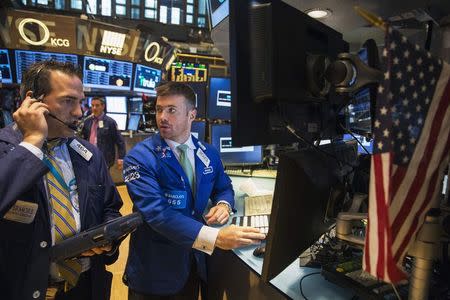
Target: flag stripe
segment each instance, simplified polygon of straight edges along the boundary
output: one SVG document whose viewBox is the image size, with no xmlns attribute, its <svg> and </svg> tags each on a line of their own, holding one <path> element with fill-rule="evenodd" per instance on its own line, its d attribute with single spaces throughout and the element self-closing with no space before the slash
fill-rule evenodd
<svg viewBox="0 0 450 300">
<path fill-rule="evenodd" d="M 437 141 L 441 141 L 440 145 L 446 145 L 446 141 L 442 141 L 440 137 L 446 138 L 445 133 L 445 128 L 446 124 L 442 121 L 448 118 L 447 110 L 450 100 L 450 85 L 447 85 L 443 96 L 439 102 L 436 111 L 436 115 L 430 117 L 432 124 L 429 132 L 422 132 L 422 134 L 426 134 L 429 138 L 426 146 L 424 150 L 418 149 L 416 150 L 423 156 L 418 167 L 411 166 L 411 173 L 414 172 L 416 176 L 411 182 L 409 191 L 405 194 L 407 195 L 403 202 L 400 210 L 397 215 L 392 215 L 393 219 L 392 227 L 394 240 L 396 241 L 393 246 L 395 252 L 397 252 L 398 246 L 401 241 L 396 238 L 402 228 L 408 228 L 411 226 L 412 218 L 407 218 L 411 213 L 418 210 L 421 205 L 422 201 L 430 201 L 430 199 L 426 199 L 425 190 L 422 188 L 430 176 L 429 171 L 435 170 L 441 160 L 432 158 L 438 154 L 441 159 L 437 147 Z M 438 135 L 441 131 L 442 126 L 444 126 L 444 132 Z"/>
</svg>

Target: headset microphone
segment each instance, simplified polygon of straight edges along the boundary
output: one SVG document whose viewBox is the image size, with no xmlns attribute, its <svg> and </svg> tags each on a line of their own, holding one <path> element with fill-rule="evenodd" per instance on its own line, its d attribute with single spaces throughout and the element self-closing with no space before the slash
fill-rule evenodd
<svg viewBox="0 0 450 300">
<path fill-rule="evenodd" d="M 57 117 L 51 113 L 48 113 L 48 117 L 49 116 L 65 125 L 72 130 L 76 131 L 78 128 L 75 124 L 67 123 Z"/>
</svg>

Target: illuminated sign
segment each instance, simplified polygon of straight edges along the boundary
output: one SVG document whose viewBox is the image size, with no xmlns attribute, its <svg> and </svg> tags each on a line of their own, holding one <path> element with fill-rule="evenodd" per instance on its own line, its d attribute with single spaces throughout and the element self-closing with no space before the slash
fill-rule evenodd
<svg viewBox="0 0 450 300">
<path fill-rule="evenodd" d="M 102 42 L 100 46 L 100 52 L 108 54 L 117 55 L 122 55 L 122 52 L 124 45 L 126 34 L 114 32 L 106 30 L 104 30 L 103 35 Z"/>
<path fill-rule="evenodd" d="M 45 23 L 39 20 L 32 18 L 25 18 L 20 20 L 17 26 L 18 31 L 23 40 L 27 43 L 34 46 L 39 46 L 47 44 L 50 39 L 51 46 L 56 47 L 70 47 L 70 40 L 61 38 L 51 37 L 50 31 Z M 37 28 L 32 25 L 37 24 Z"/>
<path fill-rule="evenodd" d="M 206 65 L 202 64 L 188 63 L 183 63 L 179 62 L 172 64 L 171 77 L 172 81 L 183 82 L 202 82 L 207 81 L 207 69 Z"/>
</svg>

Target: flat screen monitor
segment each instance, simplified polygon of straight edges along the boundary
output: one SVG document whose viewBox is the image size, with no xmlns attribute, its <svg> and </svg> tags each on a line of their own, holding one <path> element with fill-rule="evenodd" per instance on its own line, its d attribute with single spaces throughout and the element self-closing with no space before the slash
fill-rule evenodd
<svg viewBox="0 0 450 300">
<path fill-rule="evenodd" d="M 139 123 L 141 118 L 141 115 L 139 114 L 130 114 L 128 121 L 128 125 L 127 130 L 137 131 L 139 127 Z"/>
<path fill-rule="evenodd" d="M 211 25 L 213 28 L 217 26 L 220 22 L 228 16 L 229 12 L 229 1 L 227 0 L 210 0 L 211 12 Z"/>
<path fill-rule="evenodd" d="M 280 154 L 275 187 L 265 254 L 262 271 L 262 279 L 267 283 L 276 276 L 295 260 L 303 252 L 318 240 L 320 236 L 330 229 L 338 212 L 337 207 L 342 204 L 345 194 L 345 187 L 343 174 L 351 172 L 352 168 L 341 164 L 335 159 L 314 148 Z M 320 146 L 323 151 L 333 154 L 341 161 L 348 163 L 354 163 L 356 156 L 355 147 L 343 143 L 337 144 Z"/>
<path fill-rule="evenodd" d="M 9 53 L 7 49 L 0 49 L 0 83 L 7 84 L 9 84 L 13 82 L 12 78 L 11 67 L 9 56 Z"/>
<path fill-rule="evenodd" d="M 357 142 L 358 152 L 360 154 L 372 154 L 373 152 L 373 139 L 360 135 L 356 134 L 353 134 L 358 141 L 364 146 L 364 148 L 358 143 Z M 343 141 L 353 141 L 355 140 L 353 136 L 349 134 L 344 134 L 343 139 Z M 363 149 L 365 148 L 367 151 L 367 152 Z"/>
<path fill-rule="evenodd" d="M 129 91 L 131 87 L 132 71 L 132 63 L 121 61 L 102 58 L 85 56 L 84 58 L 83 75 L 83 83 L 85 87 L 100 89 L 122 90 Z"/>
<path fill-rule="evenodd" d="M 137 63 L 136 68 L 134 82 L 134 91 L 146 93 L 156 95 L 156 88 L 161 80 L 161 70 L 138 64 Z"/>
<path fill-rule="evenodd" d="M 116 121 L 118 130 L 126 130 L 127 128 L 127 114 L 117 113 L 106 113 L 106 115 L 110 117 Z"/>
<path fill-rule="evenodd" d="M 351 131 L 360 135 L 370 135 L 372 131 L 372 125 L 374 120 L 374 116 L 376 101 L 377 89 L 377 84 L 370 84 L 356 93 L 347 108 L 347 128 Z M 379 64 L 378 49 L 376 43 L 372 38 L 364 42 L 362 47 L 358 52 L 358 56 L 364 63 L 373 68 L 379 69 Z"/>
<path fill-rule="evenodd" d="M 137 113 L 142 114 L 143 112 L 143 101 L 141 97 L 132 97 L 130 98 L 129 99 L 129 112 L 132 113 Z"/>
<path fill-rule="evenodd" d="M 206 112 L 205 114 L 206 108 L 206 83 L 202 82 L 185 82 L 185 84 L 189 85 L 193 90 L 196 96 L 196 97 L 197 118 L 205 118 L 206 116 Z"/>
<path fill-rule="evenodd" d="M 231 120 L 231 109 L 232 103 L 231 88 L 230 84 L 231 84 L 230 78 L 222 77 L 211 77 L 209 80 L 209 88 L 207 106 L 207 117 L 210 119 L 220 119 Z"/>
<path fill-rule="evenodd" d="M 172 64 L 171 73 L 171 80 L 178 82 L 207 82 L 207 68 L 205 64 L 189 63 L 177 62 Z"/>
<path fill-rule="evenodd" d="M 51 60 L 61 62 L 69 62 L 77 66 L 78 66 L 78 59 L 77 55 L 60 53 L 44 52 L 30 51 L 20 50 L 16 50 L 15 53 L 16 71 L 17 79 L 17 83 L 21 83 L 22 76 L 25 71 L 28 70 L 31 65 L 37 62 L 43 61 L 47 61 Z"/>
<path fill-rule="evenodd" d="M 191 128 L 191 132 L 197 139 L 201 141 L 205 141 L 206 129 L 206 122 L 204 121 L 194 121 L 192 124 Z"/>
<path fill-rule="evenodd" d="M 219 151 L 222 161 L 224 165 L 257 165 L 262 163 L 262 146 L 255 146 L 235 147 L 233 144 L 231 134 L 231 125 L 227 124 L 212 124 L 210 134 L 211 144 Z"/>
<path fill-rule="evenodd" d="M 336 128 L 336 112 L 332 111 L 332 107 L 339 107 L 345 99 L 332 91 L 326 94 L 327 87 L 324 83 L 324 78 L 320 76 L 325 70 L 325 64 L 313 63 L 317 57 L 326 57 L 333 61 L 340 52 L 348 52 L 348 44 L 342 39 L 342 34 L 314 19 L 283 1 L 257 1 L 229 0 L 229 36 L 232 106 L 232 132 L 233 140 L 238 146 L 260 144 L 286 144 L 298 141 L 287 128 L 287 124 L 296 129 L 297 134 L 310 141 L 318 140 L 320 137 L 329 138 L 332 130 Z"/>
<path fill-rule="evenodd" d="M 107 96 L 106 98 L 105 96 L 106 106 L 106 111 L 109 113 L 127 113 L 127 98 L 124 96 Z"/>
</svg>

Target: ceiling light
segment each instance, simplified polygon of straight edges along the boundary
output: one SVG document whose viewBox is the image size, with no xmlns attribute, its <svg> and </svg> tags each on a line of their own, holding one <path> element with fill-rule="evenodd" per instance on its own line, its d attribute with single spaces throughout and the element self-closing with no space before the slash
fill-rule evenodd
<svg viewBox="0 0 450 300">
<path fill-rule="evenodd" d="M 311 17 L 316 19 L 329 17 L 332 13 L 333 12 L 329 9 L 320 9 L 314 8 L 316 9 L 309 9 L 304 12 L 309 15 Z"/>
</svg>

